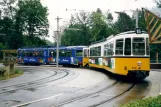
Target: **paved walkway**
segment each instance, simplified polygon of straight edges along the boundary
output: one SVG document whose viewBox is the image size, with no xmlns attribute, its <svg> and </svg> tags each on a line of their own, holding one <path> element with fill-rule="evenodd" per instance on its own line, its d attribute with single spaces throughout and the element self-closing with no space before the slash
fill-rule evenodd
<svg viewBox="0 0 161 107">
<path fill-rule="evenodd" d="M 75 79 L 73 79 L 73 80 L 63 84 L 57 86 L 65 87 L 80 88 L 84 88 L 88 87 L 93 86 L 101 82 L 107 78 L 108 77 L 104 74 L 99 72 L 97 72 L 90 70 L 86 69 L 70 68 L 66 68 L 69 69 L 71 71 L 73 71 L 79 73 L 79 76 Z"/>
<path fill-rule="evenodd" d="M 157 70 L 159 69 L 155 70 L 151 70 L 149 77 L 146 77 L 148 78 L 146 79 L 151 81 L 151 85 L 152 85 L 149 93 L 146 97 L 146 98 L 149 97 L 154 97 L 159 95 L 160 93 L 161 95 L 161 72 L 157 72 L 160 71 L 161 71 L 161 70 Z"/>
</svg>

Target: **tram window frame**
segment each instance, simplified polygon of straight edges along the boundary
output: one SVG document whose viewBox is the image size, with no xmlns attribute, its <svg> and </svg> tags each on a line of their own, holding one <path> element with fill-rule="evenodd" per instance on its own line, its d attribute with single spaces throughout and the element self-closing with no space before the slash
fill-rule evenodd
<svg viewBox="0 0 161 107">
<path fill-rule="evenodd" d="M 76 51 L 76 56 L 81 57 L 83 56 L 83 50 L 76 50 L 75 53 Z"/>
<path fill-rule="evenodd" d="M 146 47 L 145 46 L 147 45 L 145 44 L 145 38 L 144 37 L 134 37 L 134 38 L 132 38 L 132 52 L 133 52 L 133 55 L 145 55 L 146 52 L 145 52 L 145 49 Z M 138 41 L 137 42 L 136 41 L 134 41 L 135 39 L 141 39 L 144 40 L 144 42 L 140 42 L 140 41 L 139 42 Z M 138 49 L 136 48 L 136 45 L 135 45 L 135 47 L 134 47 L 134 43 L 136 44 L 136 43 L 138 43 L 138 46 L 137 47 L 140 47 Z M 140 44 L 142 43 L 144 45 L 144 47 L 141 49 L 141 45 Z M 134 50 L 138 52 L 134 52 Z M 143 51 L 144 53 L 142 53 Z M 136 48 L 136 49 L 135 48 Z M 137 49 L 137 50 L 136 50 Z"/>
<path fill-rule="evenodd" d="M 124 39 L 116 39 L 115 51 L 115 55 L 123 55 L 124 45 Z M 122 46 L 117 47 L 119 46 L 117 46 L 119 42 L 120 44 L 122 41 Z M 117 50 L 117 48 L 118 48 L 118 49 Z M 119 52 L 119 53 L 118 54 L 118 52 Z"/>
<path fill-rule="evenodd" d="M 131 38 L 125 38 L 125 47 L 124 47 L 124 55 L 131 55 L 132 54 L 132 49 L 131 49 Z M 127 45 L 127 39 L 130 40 L 130 42 L 129 42 L 129 46 Z M 127 49 L 130 48 L 130 49 Z M 127 46 L 128 46 L 128 47 Z M 129 50 L 130 50 L 130 51 Z M 128 53 L 128 54 L 127 54 Z"/>
</svg>

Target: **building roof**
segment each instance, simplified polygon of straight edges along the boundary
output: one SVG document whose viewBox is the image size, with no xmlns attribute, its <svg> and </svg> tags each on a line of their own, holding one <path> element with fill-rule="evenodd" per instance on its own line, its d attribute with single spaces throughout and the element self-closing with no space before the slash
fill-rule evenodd
<svg viewBox="0 0 161 107">
<path fill-rule="evenodd" d="M 147 7 L 145 8 L 144 9 L 150 12 L 155 15 L 161 19 L 161 8 L 156 7 L 148 8 Z"/>
</svg>

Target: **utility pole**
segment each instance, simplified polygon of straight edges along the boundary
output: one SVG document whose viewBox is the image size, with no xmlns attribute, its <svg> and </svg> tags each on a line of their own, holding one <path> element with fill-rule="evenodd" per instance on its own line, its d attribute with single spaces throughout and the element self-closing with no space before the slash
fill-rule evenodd
<svg viewBox="0 0 161 107">
<path fill-rule="evenodd" d="M 59 21 L 61 18 L 60 19 L 58 15 L 56 19 L 57 21 L 57 34 L 56 32 L 57 36 L 57 55 L 56 62 L 57 60 L 56 64 L 58 69 L 59 63 Z"/>
<path fill-rule="evenodd" d="M 138 25 L 138 8 L 136 8 L 136 28 L 140 27 Z M 136 3 L 138 0 L 135 0 Z"/>
<path fill-rule="evenodd" d="M 136 28 L 140 27 L 138 25 L 138 9 L 136 9 Z"/>
</svg>

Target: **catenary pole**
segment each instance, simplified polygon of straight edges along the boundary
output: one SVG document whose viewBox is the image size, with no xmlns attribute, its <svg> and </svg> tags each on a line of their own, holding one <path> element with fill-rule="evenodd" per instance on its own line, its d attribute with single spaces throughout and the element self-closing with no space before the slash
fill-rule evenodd
<svg viewBox="0 0 161 107">
<path fill-rule="evenodd" d="M 58 15 L 56 19 L 57 21 L 57 34 L 56 32 L 57 36 L 56 34 L 57 40 L 56 39 L 57 42 L 57 52 L 56 63 L 57 69 L 59 65 L 59 21 L 61 18 L 60 19 Z"/>
</svg>

